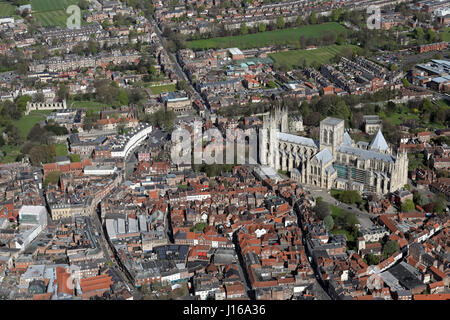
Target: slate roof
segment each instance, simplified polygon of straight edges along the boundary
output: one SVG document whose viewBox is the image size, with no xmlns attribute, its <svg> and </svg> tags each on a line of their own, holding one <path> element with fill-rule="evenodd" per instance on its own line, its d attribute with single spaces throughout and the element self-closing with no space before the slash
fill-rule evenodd
<svg viewBox="0 0 450 320">
<path fill-rule="evenodd" d="M 318 148 L 319 144 L 318 142 L 310 138 L 307 138 L 291 134 L 279 132 L 277 132 L 277 138 L 281 141 L 289 142 L 298 144 L 315 148 Z"/>
<path fill-rule="evenodd" d="M 384 151 L 389 149 L 389 147 L 381 131 L 380 129 L 370 144 L 369 147 L 371 150 L 380 150 Z"/>
</svg>

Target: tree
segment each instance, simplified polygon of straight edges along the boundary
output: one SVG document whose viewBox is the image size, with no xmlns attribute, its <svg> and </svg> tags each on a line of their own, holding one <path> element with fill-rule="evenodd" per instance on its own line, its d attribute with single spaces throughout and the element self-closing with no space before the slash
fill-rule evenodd
<svg viewBox="0 0 450 320">
<path fill-rule="evenodd" d="M 304 20 L 303 22 L 303 17 L 300 15 L 298 16 L 296 21 L 297 25 L 299 25 L 303 24 Z"/>
<path fill-rule="evenodd" d="M 380 261 L 380 259 L 378 257 L 371 253 L 370 252 L 367 256 L 366 254 L 366 260 L 368 265 L 378 265 Z"/>
<path fill-rule="evenodd" d="M 240 31 L 242 35 L 244 35 L 248 34 L 248 28 L 245 22 L 244 21 L 241 25 Z"/>
<path fill-rule="evenodd" d="M 84 54 L 84 44 L 82 42 L 78 42 L 73 48 L 72 51 L 76 54 L 80 56 L 83 56 Z"/>
<path fill-rule="evenodd" d="M 260 23 L 258 27 L 258 31 L 261 32 L 265 32 L 266 30 L 266 24 L 264 23 Z"/>
<path fill-rule="evenodd" d="M 431 29 L 428 29 L 426 35 L 427 40 L 431 42 L 434 42 L 435 41 L 437 37 L 435 32 Z"/>
<path fill-rule="evenodd" d="M 434 206 L 433 208 L 435 213 L 443 213 L 443 212 L 447 206 L 447 202 L 445 196 L 441 194 L 437 194 L 439 195 L 435 195 L 433 201 Z"/>
<path fill-rule="evenodd" d="M 402 78 L 401 80 L 404 87 L 407 88 L 408 88 L 410 84 L 408 80 L 406 78 Z"/>
<path fill-rule="evenodd" d="M 188 87 L 187 82 L 184 80 L 179 80 L 176 85 L 177 90 L 181 90 L 186 91 Z"/>
<path fill-rule="evenodd" d="M 421 39 L 425 35 L 424 31 L 422 27 L 416 27 L 414 31 L 415 37 L 417 39 Z"/>
<path fill-rule="evenodd" d="M 409 199 L 407 199 L 401 204 L 401 208 L 402 212 L 411 212 L 415 210 L 415 206 L 413 200 Z"/>
<path fill-rule="evenodd" d="M 85 10 L 89 8 L 89 1 L 87 0 L 81 0 L 79 1 L 78 2 L 78 6 L 79 6 L 81 10 Z"/>
<path fill-rule="evenodd" d="M 69 155 L 70 162 L 80 162 L 80 155 L 76 154 L 69 154 L 68 157 Z"/>
<path fill-rule="evenodd" d="M 44 181 L 44 187 L 45 187 L 49 184 L 56 184 L 60 181 L 59 180 L 61 173 L 61 171 L 51 171 L 46 177 Z"/>
<path fill-rule="evenodd" d="M 355 190 L 345 190 L 341 192 L 338 197 L 340 201 L 347 204 L 351 204 L 360 203 L 362 202 L 362 198 L 359 192 Z"/>
<path fill-rule="evenodd" d="M 87 50 L 90 54 L 94 55 L 98 53 L 98 44 L 95 40 L 91 39 L 88 42 Z"/>
<path fill-rule="evenodd" d="M 310 24 L 317 24 L 317 17 L 315 13 L 313 12 L 312 12 L 309 18 Z"/>
<path fill-rule="evenodd" d="M 283 17 L 281 16 L 280 15 L 277 19 L 277 28 L 279 29 L 283 29 L 285 26 L 285 21 Z"/>
<path fill-rule="evenodd" d="M 15 125 L 10 124 L 6 127 L 5 132 L 8 137 L 8 144 L 10 145 L 17 146 L 23 144 L 23 139 L 22 135 L 20 131 Z"/>
<path fill-rule="evenodd" d="M 40 165 L 43 163 L 48 163 L 54 161 L 54 160 L 56 156 L 56 150 L 55 145 L 48 145 L 50 146 L 42 145 L 37 145 L 33 147 L 32 147 L 30 151 L 29 152 L 29 158 L 33 165 Z"/>
<path fill-rule="evenodd" d="M 389 69 L 391 71 L 397 71 L 398 70 L 398 66 L 395 64 L 390 64 Z"/>
<path fill-rule="evenodd" d="M 350 109 L 343 100 L 339 100 L 338 102 L 333 109 L 334 109 L 333 115 L 343 119 L 347 119 L 350 117 L 351 111 Z"/>
<path fill-rule="evenodd" d="M 33 97 L 33 102 L 38 102 L 43 103 L 45 99 L 45 97 L 43 93 L 41 92 L 36 93 Z"/>
<path fill-rule="evenodd" d="M 399 245 L 396 241 L 388 240 L 383 247 L 382 253 L 383 253 L 384 258 L 386 258 L 388 257 L 399 250 Z"/>
<path fill-rule="evenodd" d="M 23 112 L 24 110 L 25 112 L 26 108 L 27 103 L 32 101 L 32 97 L 28 95 L 24 95 L 17 99 L 16 103 L 17 109 L 18 109 Z"/>
<path fill-rule="evenodd" d="M 327 215 L 324 219 L 324 224 L 327 230 L 329 231 L 333 229 L 334 225 L 334 221 L 331 215 Z"/>
<path fill-rule="evenodd" d="M 59 100 L 59 101 L 68 100 L 69 96 L 69 90 L 66 85 L 67 84 L 61 83 L 57 91 L 57 96 Z"/>
<path fill-rule="evenodd" d="M 315 208 L 314 206 L 314 211 L 319 219 L 324 220 L 325 218 L 326 217 L 330 215 L 330 210 L 329 206 L 326 202 L 322 201 L 317 201 L 316 204 Z"/>
<path fill-rule="evenodd" d="M 129 98 L 127 92 L 128 91 L 121 89 L 123 90 L 119 90 L 118 95 L 118 100 L 121 105 L 128 105 L 129 103 Z"/>
<path fill-rule="evenodd" d="M 313 112 L 309 114 L 308 115 L 305 119 L 305 124 L 309 126 L 316 126 L 319 124 L 321 117 L 322 114 L 318 112 Z"/>
</svg>

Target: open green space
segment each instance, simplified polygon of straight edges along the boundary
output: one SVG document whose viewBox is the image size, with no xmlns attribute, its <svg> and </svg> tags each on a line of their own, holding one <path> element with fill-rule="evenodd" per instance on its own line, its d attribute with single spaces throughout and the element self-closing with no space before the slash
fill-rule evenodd
<svg viewBox="0 0 450 320">
<path fill-rule="evenodd" d="M 152 93 L 156 95 L 162 93 L 167 92 L 171 92 L 176 91 L 176 85 L 174 84 L 167 84 L 169 85 L 153 86 L 148 86 Z"/>
<path fill-rule="evenodd" d="M 301 36 L 308 38 L 313 37 L 317 38 L 322 36 L 326 33 L 335 31 L 337 35 L 343 32 L 347 29 L 338 23 L 333 22 L 316 25 L 301 26 L 293 28 L 283 29 L 263 32 L 251 34 L 235 36 L 221 37 L 207 39 L 188 41 L 187 46 L 192 49 L 202 50 L 206 49 L 210 49 L 236 47 L 243 49 L 261 47 L 271 45 L 297 45 Z"/>
<path fill-rule="evenodd" d="M 42 110 L 40 111 L 31 111 L 30 114 L 22 116 L 21 120 L 17 120 L 13 121 L 13 125 L 17 126 L 21 132 L 23 137 L 26 138 L 32 127 L 37 123 L 46 119 L 46 116 L 50 114 L 53 111 L 49 110 Z"/>
<path fill-rule="evenodd" d="M 312 50 L 295 50 L 285 51 L 274 53 L 269 55 L 275 62 L 281 65 L 285 65 L 289 68 L 294 68 L 297 66 L 301 66 L 302 61 L 305 60 L 308 65 L 310 65 L 315 62 L 321 64 L 325 64 L 329 63 L 332 58 L 337 54 L 341 54 L 345 48 L 349 48 L 354 50 L 358 47 L 351 45 L 332 45 L 322 47 Z"/>
<path fill-rule="evenodd" d="M 108 106 L 104 103 L 102 103 L 94 101 L 78 101 L 72 100 L 70 99 L 67 104 L 68 108 L 84 108 L 88 110 L 91 110 L 95 112 L 100 111 L 106 106 L 106 107 Z"/>
<path fill-rule="evenodd" d="M 450 27 L 447 27 L 445 31 L 442 36 L 443 36 L 443 40 L 446 41 L 450 41 Z"/>
<path fill-rule="evenodd" d="M 53 10 L 55 11 L 51 11 L 39 12 L 33 13 L 33 15 L 36 19 L 43 27 L 56 26 L 61 27 L 65 27 L 67 23 L 67 19 L 69 15 L 66 14 L 64 10 Z"/>
<path fill-rule="evenodd" d="M 32 6 L 32 10 L 35 11 L 43 11 L 62 10 L 66 10 L 67 7 L 73 4 L 77 4 L 78 0 L 32 0 L 31 4 Z"/>
<path fill-rule="evenodd" d="M 380 118 L 388 120 L 392 125 L 397 126 L 402 125 L 405 120 L 415 120 L 419 123 L 421 123 L 427 126 L 427 127 L 431 127 L 439 129 L 445 128 L 445 125 L 437 123 L 432 123 L 424 124 L 422 118 L 419 113 L 407 112 L 401 113 L 395 112 L 388 116 L 387 116 L 382 112 L 379 113 Z"/>
<path fill-rule="evenodd" d="M 18 8 L 9 3 L 4 2 L 0 2 L 0 17 L 4 17 L 13 16 L 15 13 L 17 9 Z"/>
<path fill-rule="evenodd" d="M 67 8 L 71 5 L 79 3 L 77 0 L 33 0 L 32 3 L 33 17 L 44 27 L 48 27 L 52 26 L 65 27 L 67 24 L 67 19 L 70 15 L 66 13 Z M 82 19 L 82 24 L 85 24 L 84 20 Z"/>
<path fill-rule="evenodd" d="M 56 144 L 56 156 L 67 156 L 68 154 L 67 145 L 64 143 L 59 143 L 61 144 Z"/>
<path fill-rule="evenodd" d="M 344 234 L 347 239 L 347 248 L 353 250 L 355 249 L 357 234 L 357 228 L 354 226 L 359 223 L 354 213 L 347 211 L 333 205 L 330 205 L 331 215 L 333 219 L 334 223 L 334 227 L 331 233 L 336 235 L 339 234 Z"/>
</svg>

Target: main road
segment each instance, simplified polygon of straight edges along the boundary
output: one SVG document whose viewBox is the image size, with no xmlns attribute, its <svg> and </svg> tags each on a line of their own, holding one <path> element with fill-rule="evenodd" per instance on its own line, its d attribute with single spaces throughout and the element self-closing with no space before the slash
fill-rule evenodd
<svg viewBox="0 0 450 320">
<path fill-rule="evenodd" d="M 161 30 L 158 25 L 155 19 L 152 16 L 151 22 L 154 28 L 154 30 L 160 41 L 166 53 L 170 56 L 174 66 L 175 71 L 180 79 L 185 80 L 189 88 L 189 90 L 192 94 L 194 99 L 200 100 L 206 109 L 207 104 L 201 95 L 195 88 L 190 81 L 186 74 L 183 70 L 175 54 L 166 49 L 167 47 L 167 42 L 163 35 Z"/>
</svg>

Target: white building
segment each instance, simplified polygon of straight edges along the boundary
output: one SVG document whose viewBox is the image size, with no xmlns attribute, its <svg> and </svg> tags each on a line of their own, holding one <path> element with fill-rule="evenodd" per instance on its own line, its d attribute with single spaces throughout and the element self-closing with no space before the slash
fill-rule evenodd
<svg viewBox="0 0 450 320">
<path fill-rule="evenodd" d="M 107 175 L 111 175 L 117 173 L 117 167 L 111 165 L 99 166 L 101 165 L 97 165 L 95 166 L 86 166 L 84 169 L 84 175 L 100 175 L 102 176 Z"/>
<path fill-rule="evenodd" d="M 112 158 L 126 158 L 134 148 L 138 146 L 143 140 L 145 140 L 152 130 L 152 126 L 145 124 L 141 124 L 135 128 L 131 131 L 125 135 L 117 137 L 112 148 L 111 153 Z"/>
<path fill-rule="evenodd" d="M 22 206 L 19 212 L 19 216 L 20 230 L 19 234 L 15 238 L 15 246 L 22 251 L 26 249 L 29 244 L 46 228 L 47 224 L 47 209 L 43 206 Z"/>
</svg>

